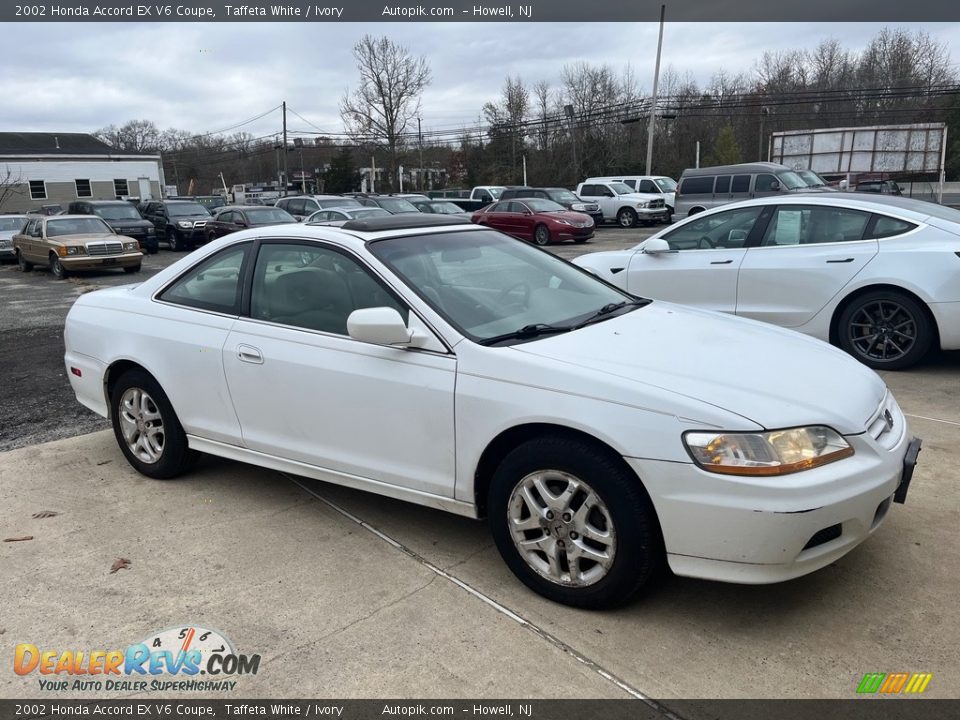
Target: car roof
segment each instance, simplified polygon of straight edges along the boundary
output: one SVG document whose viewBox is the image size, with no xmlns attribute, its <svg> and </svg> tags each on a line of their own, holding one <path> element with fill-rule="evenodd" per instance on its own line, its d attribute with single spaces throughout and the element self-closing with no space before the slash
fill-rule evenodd
<svg viewBox="0 0 960 720">
<path fill-rule="evenodd" d="M 722 205 L 691 217 L 697 217 L 739 207 L 747 207 L 761 205 L 817 205 L 858 209 L 868 212 L 877 212 L 901 215 L 919 222 L 931 216 L 949 218 L 951 212 L 956 212 L 960 223 L 960 212 L 945 207 L 931 202 L 892 195 L 870 194 L 860 194 L 849 192 L 826 193 L 818 192 L 799 192 L 746 200 Z"/>
<path fill-rule="evenodd" d="M 784 165 L 770 162 L 755 162 L 751 163 L 746 163 L 695 168 L 688 168 L 683 171 L 681 178 L 721 174 L 752 173 L 759 172 L 773 172 L 792 171 L 792 169 Z"/>
</svg>

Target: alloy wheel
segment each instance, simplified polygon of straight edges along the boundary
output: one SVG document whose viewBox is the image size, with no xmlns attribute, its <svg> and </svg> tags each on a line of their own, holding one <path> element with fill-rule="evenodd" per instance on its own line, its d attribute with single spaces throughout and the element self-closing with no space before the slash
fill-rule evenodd
<svg viewBox="0 0 960 720">
<path fill-rule="evenodd" d="M 119 407 L 120 411 L 118 416 L 121 432 L 130 452 L 144 463 L 151 464 L 158 462 L 164 453 L 165 433 L 160 410 L 151 396 L 141 388 L 129 387 L 121 397 Z"/>
<path fill-rule="evenodd" d="M 894 300 L 882 299 L 868 302 L 856 310 L 850 320 L 847 330 L 850 342 L 858 354 L 866 358 L 883 362 L 897 360 L 911 351 L 917 341 L 918 329 L 916 319 L 910 310 Z"/>
</svg>

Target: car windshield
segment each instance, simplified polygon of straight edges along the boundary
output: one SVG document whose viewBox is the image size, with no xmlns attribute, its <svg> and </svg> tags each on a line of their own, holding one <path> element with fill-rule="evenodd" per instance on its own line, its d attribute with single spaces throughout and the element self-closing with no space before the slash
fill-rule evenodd
<svg viewBox="0 0 960 720">
<path fill-rule="evenodd" d="M 624 183 L 620 182 L 612 182 L 607 184 L 613 191 L 619 195 L 634 193 L 635 191 L 634 189 Z"/>
<path fill-rule="evenodd" d="M 553 190 L 549 191 L 551 199 L 558 203 L 565 204 L 576 203 L 583 202 L 574 193 L 568 190 Z"/>
<path fill-rule="evenodd" d="M 404 213 L 419 212 L 415 206 L 407 200 L 400 198 L 378 198 L 377 201 L 380 206 L 391 213 L 398 214 Z"/>
<path fill-rule="evenodd" d="M 494 230 L 442 232 L 415 237 L 407 236 L 374 241 L 368 245 L 372 253 L 395 272 L 407 285 L 463 334 L 477 342 L 532 327 L 566 328 L 591 317 L 601 309 L 628 304 L 635 298 L 609 286 L 557 257 Z"/>
<path fill-rule="evenodd" d="M 551 212 L 566 211 L 565 207 L 551 200 L 532 198 L 523 201 L 529 208 L 535 212 Z"/>
<path fill-rule="evenodd" d="M 827 184 L 821 177 L 814 172 L 809 170 L 801 170 L 796 173 L 805 183 L 807 187 L 822 187 Z"/>
<path fill-rule="evenodd" d="M 499 199 L 506 187 L 493 186 L 495 187 L 487 187 L 486 189 L 489 194 L 495 199 Z"/>
<path fill-rule="evenodd" d="M 17 232 L 21 230 L 27 222 L 27 218 L 22 216 L 12 216 L 4 217 L 0 216 L 0 231 L 12 231 Z"/>
<path fill-rule="evenodd" d="M 245 211 L 250 224 L 261 225 L 292 223 L 296 222 L 295 218 L 285 211 L 279 208 L 259 208 Z"/>
<path fill-rule="evenodd" d="M 796 173 L 792 171 L 785 171 L 777 173 L 777 177 L 786 188 L 791 190 L 808 187 L 805 181 Z"/>
<path fill-rule="evenodd" d="M 463 209 L 451 202 L 433 202 L 429 203 L 425 203 L 428 208 L 427 212 L 432 212 L 438 214 L 459 214 L 464 212 Z"/>
<path fill-rule="evenodd" d="M 87 217 L 77 217 L 53 220 L 48 221 L 46 227 L 46 237 L 52 237 L 79 234 L 95 234 L 112 233 L 111 229 L 98 217 L 89 216 Z"/>
<path fill-rule="evenodd" d="M 677 182 L 671 178 L 663 178 L 655 178 L 653 181 L 662 192 L 667 193 L 676 192 Z"/>
<path fill-rule="evenodd" d="M 390 216 L 389 212 L 381 208 L 361 207 L 357 208 L 346 208 L 345 213 L 350 217 L 354 219 L 362 219 L 374 217 Z"/>
<path fill-rule="evenodd" d="M 108 220 L 141 220 L 142 218 L 137 209 L 128 203 L 123 204 L 94 207 L 94 213 L 104 219 Z"/>
<path fill-rule="evenodd" d="M 330 208 L 342 208 L 363 207 L 362 203 L 352 198 L 331 198 L 325 199 L 317 200 L 318 206 L 325 209 Z"/>
<path fill-rule="evenodd" d="M 167 203 L 168 214 L 172 217 L 194 216 L 198 215 L 207 216 L 210 214 L 207 209 L 198 203 L 192 202 L 179 202 L 175 203 Z"/>
</svg>

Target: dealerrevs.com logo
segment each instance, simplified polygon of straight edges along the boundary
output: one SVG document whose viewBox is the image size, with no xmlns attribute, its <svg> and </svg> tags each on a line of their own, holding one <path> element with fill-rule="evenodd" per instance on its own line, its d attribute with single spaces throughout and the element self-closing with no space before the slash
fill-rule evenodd
<svg viewBox="0 0 960 720">
<path fill-rule="evenodd" d="M 932 673 L 912 673 L 901 672 L 897 673 L 866 673 L 858 685 L 856 692 L 860 694 L 919 694 L 925 692 L 933 676 Z"/>
<path fill-rule="evenodd" d="M 39 689 L 45 691 L 121 691 L 128 692 L 193 690 L 208 691 L 233 691 L 237 684 L 236 676 L 257 675 L 261 656 L 238 654 L 228 639 L 218 631 L 196 626 L 187 626 L 163 630 L 123 649 L 106 650 L 46 649 L 30 643 L 20 643 L 15 648 L 13 669 L 18 676 L 38 675 Z"/>
</svg>

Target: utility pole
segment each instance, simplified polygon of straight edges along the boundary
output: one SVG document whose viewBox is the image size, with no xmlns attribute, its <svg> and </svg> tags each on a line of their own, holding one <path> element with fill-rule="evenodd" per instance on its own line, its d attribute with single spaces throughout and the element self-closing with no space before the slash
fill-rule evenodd
<svg viewBox="0 0 960 720">
<path fill-rule="evenodd" d="M 571 138 L 572 158 L 574 177 L 574 183 L 579 182 L 579 168 L 577 159 L 576 136 L 576 129 L 574 121 L 574 108 L 572 104 L 568 104 L 564 106 L 565 113 L 570 123 Z"/>
<path fill-rule="evenodd" d="M 760 129 L 758 147 L 758 161 L 764 161 L 764 156 L 763 149 L 765 136 L 764 131 L 765 118 L 770 113 L 769 107 L 763 106 L 760 113 Z"/>
<path fill-rule="evenodd" d="M 422 191 L 423 187 L 423 178 L 422 180 L 423 172 L 423 145 L 421 125 L 421 118 L 418 114 L 417 120 L 418 124 L 419 161 L 419 167 L 417 177 L 418 178 L 417 189 Z"/>
<path fill-rule="evenodd" d="M 288 177 L 287 142 L 287 124 L 286 103 L 284 100 L 282 104 L 283 124 L 283 180 L 282 197 L 287 196 Z"/>
<path fill-rule="evenodd" d="M 658 92 L 658 84 L 665 16 L 665 4 L 661 6 L 660 21 L 658 45 L 655 66 L 650 114 L 648 121 L 648 135 L 646 157 L 646 166 L 645 175 L 651 175 L 653 146 L 656 119 Z"/>
</svg>

